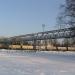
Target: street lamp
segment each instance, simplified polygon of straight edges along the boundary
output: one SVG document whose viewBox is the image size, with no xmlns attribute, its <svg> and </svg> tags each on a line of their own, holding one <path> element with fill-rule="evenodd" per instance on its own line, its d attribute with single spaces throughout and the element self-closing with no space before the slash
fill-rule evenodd
<svg viewBox="0 0 75 75">
<path fill-rule="evenodd" d="M 45 25 L 46 24 L 42 24 L 42 27 L 44 33 Z"/>
</svg>

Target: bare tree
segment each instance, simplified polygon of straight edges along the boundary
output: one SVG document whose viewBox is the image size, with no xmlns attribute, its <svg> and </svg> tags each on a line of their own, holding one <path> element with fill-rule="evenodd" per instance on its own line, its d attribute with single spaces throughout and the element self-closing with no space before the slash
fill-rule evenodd
<svg viewBox="0 0 75 75">
<path fill-rule="evenodd" d="M 61 8 L 60 11 L 59 16 L 57 16 L 57 26 L 60 26 L 60 29 L 64 27 L 74 27 L 75 29 L 75 0 L 65 0 L 65 3 L 59 7 Z M 75 30 L 71 30 L 70 29 L 71 33 L 75 34 Z M 74 41 L 73 43 L 74 45 L 75 39 L 75 38 L 70 39 L 73 41 Z M 67 42 L 65 43 L 68 43 L 68 40 L 66 38 Z"/>
</svg>

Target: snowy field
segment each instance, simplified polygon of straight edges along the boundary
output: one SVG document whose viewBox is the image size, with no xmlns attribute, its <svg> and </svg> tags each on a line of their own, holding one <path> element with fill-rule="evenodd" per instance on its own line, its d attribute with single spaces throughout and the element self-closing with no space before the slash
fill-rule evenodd
<svg viewBox="0 0 75 75">
<path fill-rule="evenodd" d="M 0 75 L 75 75 L 75 53 L 73 52 L 51 52 L 53 51 L 49 52 L 45 51 L 46 52 L 40 51 L 42 52 L 29 52 L 21 51 L 17 51 L 11 50 L 13 51 L 0 50 Z"/>
</svg>

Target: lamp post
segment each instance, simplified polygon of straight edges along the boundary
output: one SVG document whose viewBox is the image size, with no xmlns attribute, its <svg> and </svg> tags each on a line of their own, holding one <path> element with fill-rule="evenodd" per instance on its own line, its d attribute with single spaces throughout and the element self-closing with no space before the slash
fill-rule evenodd
<svg viewBox="0 0 75 75">
<path fill-rule="evenodd" d="M 42 24 L 42 27 L 44 33 L 45 25 L 46 24 Z"/>
<path fill-rule="evenodd" d="M 43 49 L 47 50 L 47 42 L 46 38 L 44 38 L 44 42 L 45 48 Z M 45 33 L 45 24 L 42 24 L 43 33 L 44 31 Z M 43 34 L 44 37 L 44 33 Z"/>
</svg>

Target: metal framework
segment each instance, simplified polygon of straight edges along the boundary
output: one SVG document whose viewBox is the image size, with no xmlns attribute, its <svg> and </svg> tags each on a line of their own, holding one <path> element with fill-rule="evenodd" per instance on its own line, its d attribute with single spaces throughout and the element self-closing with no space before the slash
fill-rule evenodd
<svg viewBox="0 0 75 75">
<path fill-rule="evenodd" d="M 14 39 L 19 40 L 28 41 L 39 40 L 52 39 L 65 38 L 70 38 L 75 37 L 75 33 L 72 31 L 75 31 L 75 27 L 70 27 L 72 28 L 68 28 L 56 30 L 48 31 L 35 33 L 23 35 L 11 37 L 10 39 Z"/>
</svg>

